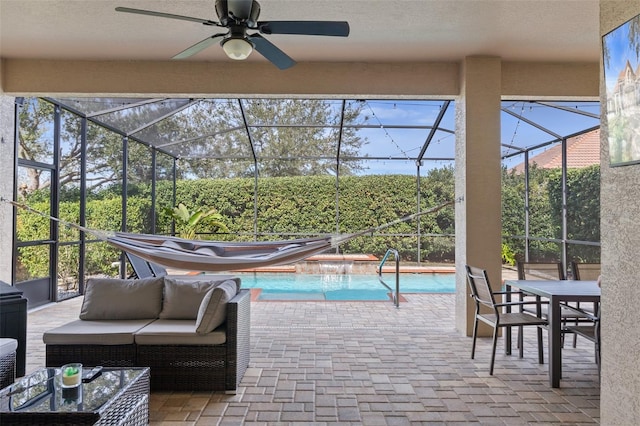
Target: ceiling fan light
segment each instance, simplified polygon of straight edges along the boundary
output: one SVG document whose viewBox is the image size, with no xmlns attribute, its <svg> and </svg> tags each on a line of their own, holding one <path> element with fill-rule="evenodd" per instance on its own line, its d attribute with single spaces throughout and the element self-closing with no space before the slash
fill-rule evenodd
<svg viewBox="0 0 640 426">
<path fill-rule="evenodd" d="M 251 53 L 254 47 L 247 40 L 240 38 L 228 38 L 222 45 L 223 49 L 229 58 L 236 60 L 245 60 Z"/>
</svg>

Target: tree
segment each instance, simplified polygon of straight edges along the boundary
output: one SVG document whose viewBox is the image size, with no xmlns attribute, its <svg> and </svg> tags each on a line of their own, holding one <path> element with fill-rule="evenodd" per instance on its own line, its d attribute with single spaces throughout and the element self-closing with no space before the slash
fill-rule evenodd
<svg viewBox="0 0 640 426">
<path fill-rule="evenodd" d="M 19 112 L 19 158 L 46 164 L 54 164 L 54 105 L 40 98 L 31 98 L 26 100 Z M 87 127 L 87 186 L 89 191 L 121 181 L 122 171 L 122 137 L 100 126 L 90 123 Z M 81 173 L 80 164 L 82 149 L 82 118 L 63 110 L 60 115 L 60 137 L 59 184 L 67 190 L 79 186 Z M 50 186 L 49 180 L 42 179 L 42 169 L 27 167 L 25 171 L 27 178 L 20 190 L 23 195 Z M 140 157 L 134 151 L 147 148 L 139 144 L 132 144 L 133 157 Z"/>
<path fill-rule="evenodd" d="M 246 100 L 186 99 L 166 100 L 128 107 L 123 103 L 96 98 L 83 100 L 84 107 L 94 115 L 92 119 L 131 133 L 128 145 L 128 177 L 134 182 L 150 182 L 153 174 L 149 144 L 164 152 L 171 153 L 181 158 L 177 177 L 248 177 L 254 175 L 254 158 L 258 158 L 258 170 L 261 177 L 336 174 L 338 151 L 340 147 L 340 175 L 351 175 L 363 169 L 359 160 L 355 160 L 366 141 L 353 127 L 338 128 L 340 123 L 364 123 L 369 119 L 360 113 L 363 105 L 357 101 L 346 104 L 343 112 L 336 102 L 313 99 L 254 99 Z M 87 169 L 85 174 L 89 191 L 121 183 L 123 170 L 123 136 L 92 122 L 87 122 Z M 42 99 L 27 99 L 20 113 L 20 158 L 53 164 L 54 121 L 54 105 Z M 60 185 L 67 191 L 79 186 L 84 119 L 62 109 L 60 115 Z M 28 168 L 23 191 L 27 193 L 49 185 L 38 168 Z M 244 122 L 250 126 L 248 133 Z M 95 113 L 104 110 L 105 114 Z"/>
<path fill-rule="evenodd" d="M 19 112 L 18 151 L 18 157 L 27 160 L 34 162 L 49 163 L 53 162 L 53 138 L 51 137 L 53 129 L 53 115 L 54 109 L 52 104 L 38 99 L 28 99 L 23 105 Z M 41 182 L 42 169 L 34 168 L 25 168 L 26 178 L 19 189 L 23 196 L 36 190 L 40 189 L 43 184 L 48 184 L 48 182 Z"/>
<path fill-rule="evenodd" d="M 190 109 L 189 114 L 176 116 L 166 123 L 165 131 L 185 130 L 177 139 L 185 141 L 183 158 L 180 162 L 181 177 L 190 175 L 202 178 L 231 177 L 249 177 L 254 175 L 254 154 L 258 160 L 258 170 L 261 177 L 270 177 L 335 174 L 338 151 L 339 128 L 334 128 L 342 122 L 353 123 L 359 119 L 362 106 L 357 102 L 350 103 L 345 107 L 344 118 L 334 108 L 335 104 L 323 100 L 309 99 L 252 99 L 240 101 L 242 108 L 234 101 L 202 102 Z M 358 156 L 360 149 L 367 141 L 359 136 L 354 128 L 343 128 L 340 149 L 340 174 L 349 175 L 361 170 L 360 162 L 349 158 Z M 205 136 L 193 134 L 193 129 L 208 128 Z M 243 113 L 247 117 L 251 142 L 244 127 Z"/>
</svg>

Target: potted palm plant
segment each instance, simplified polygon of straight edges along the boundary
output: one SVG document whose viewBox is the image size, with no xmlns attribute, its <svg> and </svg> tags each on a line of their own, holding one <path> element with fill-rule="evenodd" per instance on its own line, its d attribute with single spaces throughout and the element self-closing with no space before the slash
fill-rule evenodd
<svg viewBox="0 0 640 426">
<path fill-rule="evenodd" d="M 191 211 L 182 203 L 179 203 L 176 207 L 166 209 L 167 214 L 175 221 L 177 234 L 182 238 L 191 240 L 199 238 L 198 233 L 206 230 L 208 232 L 229 232 L 227 227 L 222 221 L 223 217 L 216 209 L 203 206 Z"/>
</svg>

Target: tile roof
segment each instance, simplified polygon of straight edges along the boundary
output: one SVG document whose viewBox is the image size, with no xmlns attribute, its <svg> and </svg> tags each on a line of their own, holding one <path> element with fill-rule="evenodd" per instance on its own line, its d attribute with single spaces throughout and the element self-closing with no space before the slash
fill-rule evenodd
<svg viewBox="0 0 640 426">
<path fill-rule="evenodd" d="M 567 139 L 567 168 L 581 168 L 600 163 L 600 130 L 597 129 L 593 131 Z M 562 165 L 562 145 L 559 143 L 551 148 L 529 159 L 530 164 L 536 163 L 539 168 L 560 168 Z M 511 169 L 518 173 L 524 172 L 524 163 L 521 163 Z"/>
</svg>

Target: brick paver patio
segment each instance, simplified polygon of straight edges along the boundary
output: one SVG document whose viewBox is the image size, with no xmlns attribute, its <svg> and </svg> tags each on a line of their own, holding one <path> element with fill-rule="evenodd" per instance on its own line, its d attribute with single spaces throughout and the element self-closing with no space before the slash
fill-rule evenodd
<svg viewBox="0 0 640 426">
<path fill-rule="evenodd" d="M 535 330 L 525 335 L 525 358 L 504 355 L 500 340 L 494 377 L 488 375 L 491 341 L 487 338 L 480 339 L 476 360 L 470 360 L 471 340 L 454 329 L 454 295 L 409 294 L 399 310 L 390 302 L 252 302 L 252 361 L 237 395 L 214 393 L 152 393 L 151 398 L 151 420 L 154 425 L 320 424 L 404 425 L 409 424 L 484 424 L 488 425 L 549 424 L 593 424 L 599 422 L 599 381 L 592 344 L 580 338 L 578 348 L 566 347 L 563 352 L 563 378 L 560 390 L 548 387 L 547 365 L 537 365 Z M 78 298 L 29 313 L 27 372 L 44 365 L 43 331 L 77 317 L 82 300 Z"/>
</svg>

